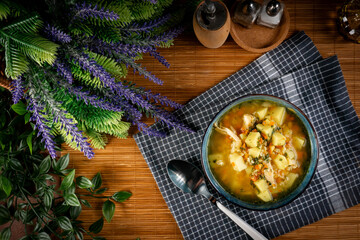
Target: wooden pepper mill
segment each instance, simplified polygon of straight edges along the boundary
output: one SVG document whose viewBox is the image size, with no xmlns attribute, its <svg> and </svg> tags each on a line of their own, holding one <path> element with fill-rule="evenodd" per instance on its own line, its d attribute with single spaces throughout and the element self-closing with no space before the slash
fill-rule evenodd
<svg viewBox="0 0 360 240">
<path fill-rule="evenodd" d="M 194 14 L 193 19 L 193 26 L 195 34 L 201 44 L 208 48 L 218 48 L 222 46 L 226 40 L 229 34 L 230 30 L 230 25 L 231 21 L 229 12 L 225 4 L 218 0 L 205 0 L 199 4 Z"/>
</svg>

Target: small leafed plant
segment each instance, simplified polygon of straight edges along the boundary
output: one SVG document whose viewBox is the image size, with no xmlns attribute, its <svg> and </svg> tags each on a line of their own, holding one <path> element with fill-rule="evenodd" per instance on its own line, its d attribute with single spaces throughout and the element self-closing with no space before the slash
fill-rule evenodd
<svg viewBox="0 0 360 240">
<path fill-rule="evenodd" d="M 103 196 L 107 189 L 102 187 L 101 173 L 97 173 L 91 180 L 83 176 L 75 177 L 75 169 L 68 168 L 69 160 L 69 154 L 65 155 L 56 160 L 46 154 L 43 142 L 32 124 L 28 123 L 30 114 L 19 104 L 13 105 L 13 109 L 20 114 L 16 114 L 9 107 L 9 100 L 5 93 L 1 93 L 0 98 L 0 199 L 0 225 L 8 224 L 1 232 L 0 239 L 6 240 L 11 238 L 11 227 L 16 220 L 24 225 L 26 235 L 21 239 L 50 239 L 54 236 L 58 239 L 83 239 L 84 233 L 94 239 L 105 239 L 96 235 L 102 230 L 105 218 L 109 223 L 114 215 L 116 202 L 123 202 L 131 196 L 131 192 L 119 191 L 112 195 Z M 102 217 L 87 229 L 82 226 L 82 222 L 78 218 L 83 206 L 91 208 L 88 198 L 104 199 L 102 210 Z"/>
</svg>

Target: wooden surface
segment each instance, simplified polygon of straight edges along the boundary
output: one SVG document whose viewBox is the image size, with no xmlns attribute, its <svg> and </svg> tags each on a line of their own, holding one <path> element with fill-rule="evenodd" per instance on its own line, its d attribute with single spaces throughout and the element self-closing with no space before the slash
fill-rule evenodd
<svg viewBox="0 0 360 240">
<path fill-rule="evenodd" d="M 124 140 L 111 139 L 105 150 L 96 151 L 95 159 L 88 160 L 80 153 L 65 148 L 71 155 L 71 165 L 76 168 L 76 174 L 91 177 L 98 171 L 102 172 L 104 185 L 109 188 L 109 192 L 113 193 L 119 190 L 130 190 L 134 196 L 128 201 L 122 204 L 117 204 L 115 216 L 110 224 L 106 223 L 101 234 L 109 239 L 135 239 L 139 236 L 142 240 L 151 239 L 182 239 L 182 235 L 165 203 L 149 170 L 133 138 L 129 138 Z M 184 104 L 251 62 L 261 55 L 247 52 L 238 47 L 230 37 L 220 49 L 206 49 L 197 41 L 194 35 L 190 33 L 177 39 L 173 47 L 160 51 L 171 62 L 171 69 L 166 69 L 150 57 L 146 57 L 142 62 L 165 82 L 164 86 L 156 86 L 136 75 L 129 75 L 128 79 L 133 80 L 140 85 L 150 87 L 156 92 L 160 92 L 179 102 Z M 292 1 L 285 1 L 291 17 L 291 24 L 289 36 L 300 30 L 304 30 L 313 40 L 324 58 L 336 54 L 339 58 L 351 99 L 359 115 L 360 113 L 360 46 L 344 40 L 338 33 L 335 25 L 336 11 L 342 1 L 316 1 L 304 0 Z M 278 238 L 279 239 L 360 239 L 360 205 L 354 207 L 292 232 Z M 101 216 L 101 202 L 91 201 L 95 208 L 91 210 L 84 210 L 81 217 L 86 227 Z"/>
</svg>

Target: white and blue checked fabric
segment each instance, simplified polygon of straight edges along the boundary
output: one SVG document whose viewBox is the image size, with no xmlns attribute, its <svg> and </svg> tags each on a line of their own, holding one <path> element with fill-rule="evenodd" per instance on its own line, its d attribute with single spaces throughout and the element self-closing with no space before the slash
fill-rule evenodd
<svg viewBox="0 0 360 240">
<path fill-rule="evenodd" d="M 304 32 L 300 32 L 274 49 L 188 103 L 181 109 L 175 112 L 178 117 L 197 130 L 194 134 L 170 129 L 168 136 L 164 138 L 154 138 L 140 133 L 135 135 L 135 139 L 154 177 L 167 204 L 178 224 L 185 239 L 251 239 L 243 231 L 206 199 L 201 197 L 183 193 L 173 185 L 167 175 L 166 165 L 169 160 L 180 159 L 189 161 L 201 168 L 200 153 L 202 138 L 208 124 L 218 111 L 231 102 L 241 96 L 254 93 L 274 95 L 288 100 L 304 111 L 313 124 L 318 135 L 320 147 L 320 158 L 314 178 L 308 188 L 296 200 L 281 208 L 264 212 L 247 210 L 227 201 L 221 196 L 208 184 L 209 189 L 214 196 L 226 206 L 267 237 L 273 238 L 319 220 L 325 217 L 360 203 L 360 122 L 350 101 L 340 66 L 336 56 L 325 59 L 321 58 L 320 54 L 311 40 Z M 151 127 L 165 129 L 161 124 L 155 124 Z"/>
</svg>

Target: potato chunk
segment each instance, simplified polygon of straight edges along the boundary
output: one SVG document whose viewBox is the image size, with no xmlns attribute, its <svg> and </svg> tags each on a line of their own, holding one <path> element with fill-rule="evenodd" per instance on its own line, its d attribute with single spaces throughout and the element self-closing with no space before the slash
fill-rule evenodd
<svg viewBox="0 0 360 240">
<path fill-rule="evenodd" d="M 263 192 L 269 189 L 267 188 L 269 187 L 267 181 L 264 179 L 260 179 L 256 181 L 255 180 L 254 184 L 260 192 Z"/>
<path fill-rule="evenodd" d="M 257 195 L 262 201 L 267 202 L 272 201 L 273 199 L 273 197 L 270 191 L 268 190 L 266 190 L 266 191 L 258 193 Z"/>
<path fill-rule="evenodd" d="M 294 182 L 295 182 L 299 175 L 295 173 L 289 173 L 287 176 L 285 181 L 284 182 L 284 188 L 287 189 L 293 186 Z"/>
<path fill-rule="evenodd" d="M 260 133 L 258 132 L 250 132 L 246 139 L 245 140 L 246 145 L 249 147 L 257 147 L 260 137 Z"/>
<path fill-rule="evenodd" d="M 282 170 L 286 168 L 288 165 L 288 161 L 283 155 L 279 154 L 274 158 L 274 162 L 277 167 L 277 168 Z"/>
<path fill-rule="evenodd" d="M 242 156 L 237 153 L 233 153 L 229 155 L 229 159 L 231 164 L 232 165 L 234 170 L 239 172 L 247 168 L 247 166 L 244 161 L 242 157 Z"/>
<path fill-rule="evenodd" d="M 256 117 L 260 119 L 259 120 L 265 119 L 264 118 L 267 113 L 268 109 L 269 108 L 265 107 L 263 108 L 262 108 L 256 111 L 255 114 Z"/>
<path fill-rule="evenodd" d="M 302 149 L 302 148 L 305 144 L 305 139 L 300 137 L 294 136 L 296 137 L 294 137 L 292 142 L 295 148 L 299 150 Z"/>
<path fill-rule="evenodd" d="M 268 139 L 270 139 L 272 135 L 274 128 L 271 126 L 265 126 L 262 124 L 257 124 L 256 126 L 257 130 L 258 130 L 262 133 L 268 137 Z"/>
<path fill-rule="evenodd" d="M 286 111 L 285 107 L 276 107 L 274 108 L 273 108 L 270 114 L 273 120 L 280 126 L 282 125 L 285 118 Z"/>
<path fill-rule="evenodd" d="M 254 158 L 259 157 L 261 150 L 258 148 L 249 148 L 249 149 L 248 151 L 250 156 Z"/>
<path fill-rule="evenodd" d="M 275 146 L 281 146 L 285 145 L 286 141 L 286 137 L 281 134 L 282 133 L 276 132 L 275 132 L 272 137 L 272 144 Z"/>
</svg>

